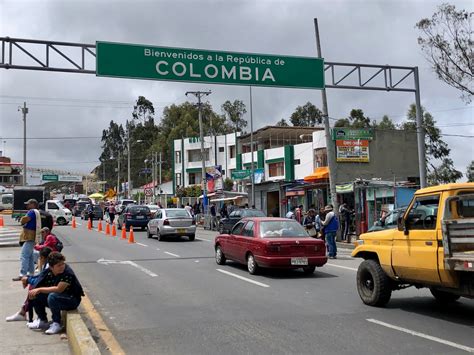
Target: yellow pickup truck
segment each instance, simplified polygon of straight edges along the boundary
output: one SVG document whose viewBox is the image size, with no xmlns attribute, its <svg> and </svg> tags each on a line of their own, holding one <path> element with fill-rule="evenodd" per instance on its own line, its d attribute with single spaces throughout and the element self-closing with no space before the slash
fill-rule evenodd
<svg viewBox="0 0 474 355">
<path fill-rule="evenodd" d="M 373 306 L 384 306 L 390 299 L 392 291 L 412 286 L 419 288 L 428 287 L 435 298 L 441 303 L 453 302 L 462 297 L 474 298 L 474 182 L 442 185 L 421 189 L 416 192 L 405 213 L 398 219 L 398 228 L 362 234 L 357 242 L 351 256 L 365 259 L 359 266 L 357 274 L 357 287 L 359 295 L 365 304 Z"/>
</svg>

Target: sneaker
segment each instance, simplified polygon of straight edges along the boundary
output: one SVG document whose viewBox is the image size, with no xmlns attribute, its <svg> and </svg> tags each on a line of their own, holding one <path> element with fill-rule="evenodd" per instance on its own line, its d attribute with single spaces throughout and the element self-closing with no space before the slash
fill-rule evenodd
<svg viewBox="0 0 474 355">
<path fill-rule="evenodd" d="M 22 281 L 20 280 L 24 277 L 20 275 L 21 276 L 19 276 L 12 278 L 12 281 Z"/>
<path fill-rule="evenodd" d="M 41 319 L 37 319 L 27 325 L 29 329 L 37 330 L 40 329 L 48 329 L 49 325 L 50 324 L 46 321 L 40 320 Z"/>
<path fill-rule="evenodd" d="M 60 324 L 55 322 L 53 322 L 50 326 L 48 330 L 45 331 L 45 334 L 51 335 L 53 334 L 57 334 L 62 331 L 62 328 Z"/>
<path fill-rule="evenodd" d="M 6 317 L 6 321 L 8 322 L 17 321 L 25 321 L 26 319 L 26 317 L 18 312 L 14 314 L 14 315 Z"/>
</svg>

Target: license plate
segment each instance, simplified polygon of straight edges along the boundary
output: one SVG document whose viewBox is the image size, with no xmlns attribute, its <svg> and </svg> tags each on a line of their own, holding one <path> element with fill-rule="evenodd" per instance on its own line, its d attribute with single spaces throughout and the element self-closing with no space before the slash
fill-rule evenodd
<svg viewBox="0 0 474 355">
<path fill-rule="evenodd" d="M 144 216 L 139 215 L 135 218 L 139 219 L 143 219 L 146 217 Z"/>
<path fill-rule="evenodd" d="M 186 229 L 182 228 L 178 228 L 180 229 L 177 229 L 177 233 L 186 233 Z"/>
<path fill-rule="evenodd" d="M 291 258 L 291 265 L 308 265 L 308 259 L 306 258 Z"/>
</svg>

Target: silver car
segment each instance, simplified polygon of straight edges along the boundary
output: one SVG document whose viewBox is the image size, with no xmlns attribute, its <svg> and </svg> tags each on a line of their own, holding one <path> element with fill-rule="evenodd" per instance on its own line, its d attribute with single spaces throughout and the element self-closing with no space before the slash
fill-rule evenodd
<svg viewBox="0 0 474 355">
<path fill-rule="evenodd" d="M 187 236 L 191 242 L 195 240 L 196 226 L 195 221 L 185 208 L 166 208 L 164 209 L 159 209 L 156 213 L 155 218 L 149 221 L 147 227 L 147 235 L 149 239 L 156 235 L 158 240 L 161 241 L 170 236 Z"/>
</svg>

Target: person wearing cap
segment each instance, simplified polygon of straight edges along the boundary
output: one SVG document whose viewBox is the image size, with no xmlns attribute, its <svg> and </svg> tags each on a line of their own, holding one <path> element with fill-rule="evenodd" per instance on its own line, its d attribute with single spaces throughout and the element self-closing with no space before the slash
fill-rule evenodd
<svg viewBox="0 0 474 355">
<path fill-rule="evenodd" d="M 23 226 L 20 236 L 20 243 L 22 246 L 20 257 L 21 264 L 20 273 L 18 277 L 13 278 L 13 281 L 19 281 L 28 274 L 33 276 L 34 272 L 34 249 L 35 243 L 40 241 L 41 235 L 40 231 L 41 227 L 41 218 L 38 209 L 38 201 L 35 199 L 30 199 L 24 203 L 28 210 L 27 214 L 20 219 L 20 222 Z"/>
<path fill-rule="evenodd" d="M 336 238 L 336 234 L 339 228 L 339 223 L 338 219 L 336 215 L 333 211 L 333 205 L 328 205 L 324 208 L 324 212 L 326 212 L 325 220 L 321 223 L 324 230 L 325 237 L 328 247 L 328 257 L 331 259 L 337 259 L 337 247 L 335 239 Z"/>
</svg>

